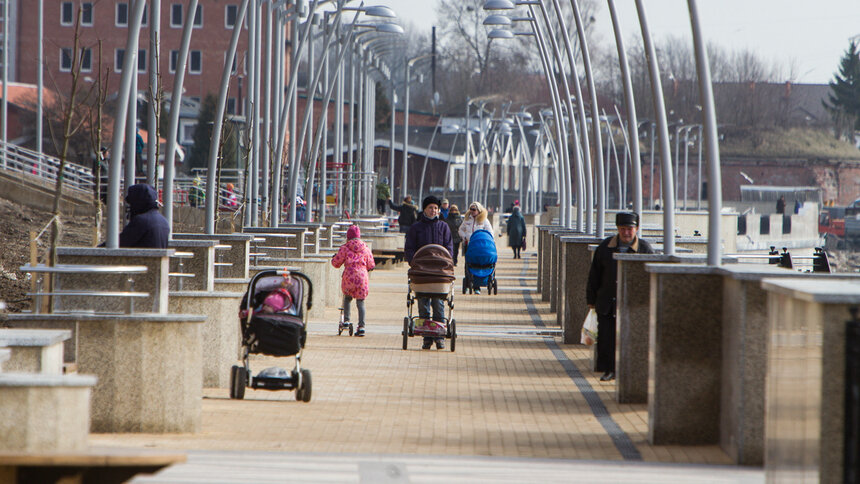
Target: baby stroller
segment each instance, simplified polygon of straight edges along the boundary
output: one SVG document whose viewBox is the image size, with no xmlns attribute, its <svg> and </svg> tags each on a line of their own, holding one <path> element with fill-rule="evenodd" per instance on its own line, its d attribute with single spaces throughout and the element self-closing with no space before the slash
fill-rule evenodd
<svg viewBox="0 0 860 484">
<path fill-rule="evenodd" d="M 307 312 L 312 308 L 312 284 L 308 277 L 301 273 L 282 270 L 266 270 L 258 273 L 251 280 L 240 307 L 241 351 L 243 366 L 234 365 L 231 370 L 230 381 L 230 398 L 243 399 L 246 387 L 268 390 L 295 390 L 296 401 L 310 402 L 312 389 L 310 370 L 301 368 L 301 354 L 306 341 Z M 282 368 L 268 368 L 253 376 L 249 364 L 249 354 L 261 354 L 273 356 L 295 356 L 295 365 L 291 373 Z M 264 312 L 261 308 L 270 301 L 269 297 L 277 291 L 286 291 L 289 295 L 281 294 L 292 303 L 282 306 L 280 311 Z M 306 296 L 306 308 L 301 307 Z"/>
<path fill-rule="evenodd" d="M 463 280 L 463 294 L 472 293 L 484 285 L 487 289 L 487 293 L 497 294 L 497 283 L 495 275 L 495 265 L 497 261 L 497 252 L 493 234 L 486 230 L 478 230 L 471 235 L 467 248 L 465 257 L 466 263 L 465 276 Z"/>
<path fill-rule="evenodd" d="M 408 337 L 415 336 L 450 339 L 450 351 L 455 352 L 456 336 L 456 325 L 453 315 L 453 283 L 455 279 L 453 261 L 447 248 L 436 244 L 429 244 L 418 249 L 414 254 L 408 274 L 407 309 L 408 313 L 403 322 L 402 341 L 402 349 L 406 350 L 408 346 Z M 448 307 L 448 317 L 440 321 L 426 320 L 413 315 L 413 304 L 418 297 L 424 297 L 443 298 Z"/>
</svg>

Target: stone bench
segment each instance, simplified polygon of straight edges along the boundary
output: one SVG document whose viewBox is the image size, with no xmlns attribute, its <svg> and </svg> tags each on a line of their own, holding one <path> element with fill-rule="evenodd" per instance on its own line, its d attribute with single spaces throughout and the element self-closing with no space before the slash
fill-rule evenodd
<svg viewBox="0 0 860 484">
<path fill-rule="evenodd" d="M 0 452 L 0 482 L 9 483 L 28 483 L 61 484 L 70 483 L 93 484 L 120 484 L 129 481 L 138 474 L 153 474 L 168 466 L 186 462 L 187 458 L 184 454 L 169 454 L 120 449 L 105 451 L 65 452 L 67 453 Z"/>
<path fill-rule="evenodd" d="M 63 342 L 71 338 L 72 332 L 67 330 L 33 329 L 20 329 L 2 328 L 0 332 L 0 347 L 7 347 L 10 356 L 4 364 L 5 370 L 12 372 L 53 374 L 58 375 L 63 373 Z"/>
<path fill-rule="evenodd" d="M 90 426 L 90 401 L 91 389 L 96 383 L 96 377 L 89 375 L 60 375 L 33 373 L 5 373 L 0 373 L 0 454 L 7 452 L 64 452 L 81 451 L 86 449 Z M 4 479 L 0 470 L 0 482 L 9 482 Z"/>
<path fill-rule="evenodd" d="M 92 432 L 139 432 L 148 433 L 193 432 L 199 430 L 201 414 L 203 337 L 201 331 L 205 315 L 172 314 L 99 315 L 89 314 L 62 314 L 44 315 L 19 313 L 6 315 L 6 324 L 13 327 L 66 329 L 74 331 L 75 336 L 65 342 L 65 360 L 76 363 L 79 372 L 96 375 L 99 380 L 92 392 Z"/>
<path fill-rule="evenodd" d="M 174 233 L 171 238 L 176 241 L 181 240 L 212 240 L 217 241 L 215 260 L 215 279 L 249 279 L 248 271 L 250 254 L 251 240 L 255 237 L 250 234 L 235 233 L 231 234 Z"/>
<path fill-rule="evenodd" d="M 32 312 L 39 313 L 44 311 L 49 313 L 80 310 L 81 306 L 85 303 L 86 310 L 95 312 L 98 307 L 104 312 L 117 312 L 134 313 L 134 299 L 150 298 L 150 293 L 146 292 L 134 291 L 134 276 L 148 272 L 147 266 L 127 265 L 59 264 L 54 266 L 38 265 L 26 265 L 19 268 L 24 273 L 36 274 L 34 289 L 26 294 L 33 297 Z M 80 280 L 95 279 L 104 284 L 102 289 L 95 288 L 90 284 L 83 288 L 79 287 Z M 70 297 L 85 298 L 83 301 L 69 300 Z M 113 288 L 125 288 L 125 290 L 108 290 L 104 287 Z M 62 289 L 64 285 L 72 285 L 74 289 Z M 112 304 L 114 299 L 121 299 L 119 305 Z"/>
<path fill-rule="evenodd" d="M 139 312 L 167 314 L 167 307 L 169 276 L 169 258 L 175 251 L 174 249 L 100 248 L 62 247 L 57 249 L 59 265 L 76 264 L 111 266 L 146 266 L 146 272 L 134 276 L 134 290 L 149 294 L 134 303 Z M 69 274 L 64 281 L 64 286 L 79 291 L 103 291 L 107 288 L 114 287 L 106 277 L 95 277 L 87 272 L 79 274 Z M 101 311 L 125 312 L 126 308 L 118 298 L 103 298 L 95 301 L 71 299 L 63 303 L 63 310 L 80 311 L 93 310 L 95 304 Z"/>
<path fill-rule="evenodd" d="M 847 347 L 849 332 L 856 335 L 856 321 L 852 313 L 860 304 L 860 282 L 855 278 L 852 282 L 828 278 L 822 279 L 763 279 L 760 284 L 767 293 L 767 307 L 768 335 L 765 410 L 765 471 L 767 482 L 781 483 L 808 482 L 834 483 L 850 482 L 845 475 L 845 437 L 857 424 L 855 411 L 846 407 Z M 851 379 L 857 378 L 853 365 Z"/>
<path fill-rule="evenodd" d="M 215 275 L 215 248 L 219 242 L 215 240 L 184 240 L 172 240 L 168 243 L 169 248 L 178 250 L 170 260 L 170 276 L 181 274 L 192 277 L 180 277 L 172 278 L 169 282 L 169 291 L 213 291 Z M 186 257 L 179 257 L 179 253 L 189 255 Z"/>
</svg>

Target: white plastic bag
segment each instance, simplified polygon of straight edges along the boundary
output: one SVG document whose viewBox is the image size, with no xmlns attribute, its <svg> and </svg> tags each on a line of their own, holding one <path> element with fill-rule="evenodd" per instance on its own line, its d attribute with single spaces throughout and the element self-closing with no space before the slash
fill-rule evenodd
<svg viewBox="0 0 860 484">
<path fill-rule="evenodd" d="M 581 332 L 581 343 L 590 346 L 596 343 L 598 335 L 597 315 L 594 309 L 590 308 L 585 319 Z"/>
</svg>

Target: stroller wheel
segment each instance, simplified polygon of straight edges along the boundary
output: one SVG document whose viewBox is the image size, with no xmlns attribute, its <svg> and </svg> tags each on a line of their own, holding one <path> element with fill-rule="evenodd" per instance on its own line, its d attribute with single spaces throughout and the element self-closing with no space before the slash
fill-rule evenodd
<svg viewBox="0 0 860 484">
<path fill-rule="evenodd" d="M 231 367 L 230 384 L 230 399 L 243 399 L 247 382 L 247 373 L 244 367 L 235 365 Z"/>
<path fill-rule="evenodd" d="M 339 325 L 338 329 L 338 333 L 339 337 L 341 335 L 343 331 L 343 327 Z"/>
<path fill-rule="evenodd" d="M 450 351 L 453 352 L 455 351 L 456 341 L 457 337 L 456 332 L 456 324 L 455 320 L 452 319 L 450 325 L 449 324 L 450 336 Z"/>
<path fill-rule="evenodd" d="M 468 289 L 467 285 L 467 281 L 465 277 L 464 276 L 462 288 L 462 293 L 465 295 Z"/>
<path fill-rule="evenodd" d="M 354 332 L 354 326 L 351 322 L 349 325 L 348 332 L 349 336 L 353 336 Z"/>
<path fill-rule="evenodd" d="M 496 295 L 497 295 L 497 282 L 494 278 L 493 280 L 493 294 Z M 488 292 L 489 294 L 489 289 Z"/>
<path fill-rule="evenodd" d="M 297 390 L 296 395 L 296 401 L 308 402 L 311 400 L 312 390 L 312 383 L 310 370 L 306 369 L 302 369 L 301 372 L 302 378 L 301 387 Z"/>
<path fill-rule="evenodd" d="M 404 319 L 402 335 L 402 350 L 406 350 L 408 346 L 409 328 L 409 318 L 405 317 Z"/>
</svg>

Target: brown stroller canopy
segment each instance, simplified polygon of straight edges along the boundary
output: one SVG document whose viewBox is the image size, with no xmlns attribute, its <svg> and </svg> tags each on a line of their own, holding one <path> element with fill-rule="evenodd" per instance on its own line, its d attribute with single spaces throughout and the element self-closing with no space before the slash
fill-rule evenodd
<svg viewBox="0 0 860 484">
<path fill-rule="evenodd" d="M 413 256 L 408 273 L 409 278 L 415 283 L 435 283 L 444 282 L 449 283 L 455 281 L 454 270 L 454 265 L 450 254 L 446 248 L 437 244 L 428 244 L 418 249 Z"/>
</svg>

